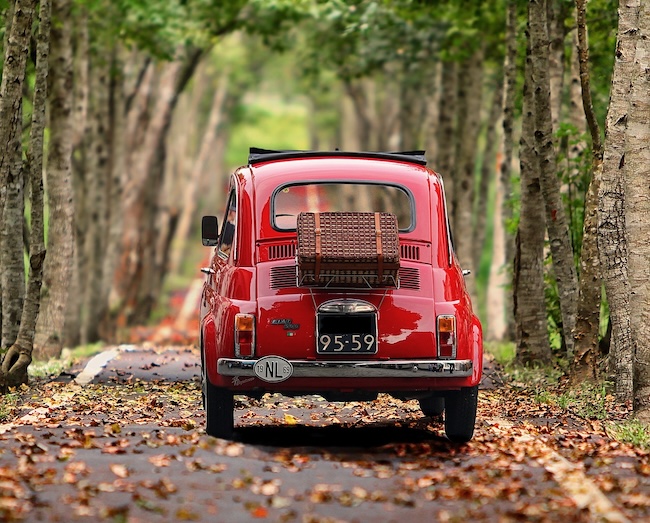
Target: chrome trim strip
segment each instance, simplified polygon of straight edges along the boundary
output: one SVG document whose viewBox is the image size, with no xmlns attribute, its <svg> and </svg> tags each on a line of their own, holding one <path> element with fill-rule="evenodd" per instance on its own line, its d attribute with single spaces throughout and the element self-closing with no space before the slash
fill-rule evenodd
<svg viewBox="0 0 650 523">
<path fill-rule="evenodd" d="M 289 360 L 293 367 L 292 377 L 327 378 L 406 378 L 469 377 L 473 372 L 473 360 L 404 360 L 382 361 L 323 361 Z M 218 373 L 225 376 L 248 376 L 255 377 L 254 366 L 258 360 L 250 360 L 226 358 L 219 358 L 217 364 Z"/>
</svg>

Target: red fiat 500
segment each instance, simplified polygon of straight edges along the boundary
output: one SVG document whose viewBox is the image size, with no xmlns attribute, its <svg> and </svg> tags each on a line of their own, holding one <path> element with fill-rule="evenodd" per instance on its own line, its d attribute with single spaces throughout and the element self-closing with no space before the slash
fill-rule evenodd
<svg viewBox="0 0 650 523">
<path fill-rule="evenodd" d="M 269 391 L 291 396 L 317 394 L 329 401 L 373 400 L 380 391 L 398 398 L 418 400 L 425 415 L 444 415 L 445 433 L 451 441 L 467 441 L 473 436 L 482 366 L 482 331 L 465 287 L 463 274 L 452 248 L 442 178 L 427 167 L 423 152 L 382 153 L 251 150 L 248 165 L 238 168 L 230 178 L 226 207 L 220 230 L 216 216 L 202 217 L 203 245 L 215 247 L 203 289 L 200 310 L 200 337 L 206 432 L 216 437 L 233 438 L 234 423 L 234 394 L 258 397 Z"/>
</svg>

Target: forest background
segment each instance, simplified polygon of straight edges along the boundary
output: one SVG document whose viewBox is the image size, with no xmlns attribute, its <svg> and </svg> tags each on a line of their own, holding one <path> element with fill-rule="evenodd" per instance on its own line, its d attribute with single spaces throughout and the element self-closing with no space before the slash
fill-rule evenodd
<svg viewBox="0 0 650 523">
<path fill-rule="evenodd" d="M 0 253 L 2 389 L 27 381 L 31 360 L 57 357 L 66 346 L 124 339 L 129 328 L 155 320 L 174 291 L 193 282 L 205 252 L 195 248 L 200 214 L 220 214 L 227 173 L 246 161 L 249 146 L 273 149 L 426 150 L 430 166 L 444 177 L 458 258 L 473 275 L 466 279 L 489 340 L 513 342 L 517 360 L 524 365 L 555 364 L 574 381 L 613 382 L 619 402 L 633 400 L 638 417 L 650 418 L 650 309 L 648 225 L 647 144 L 650 137 L 650 110 L 648 92 L 650 8 L 640 1 L 587 0 L 453 0 L 229 0 L 19 0 L 0 3 L 4 18 L 2 84 L 0 88 Z"/>
</svg>

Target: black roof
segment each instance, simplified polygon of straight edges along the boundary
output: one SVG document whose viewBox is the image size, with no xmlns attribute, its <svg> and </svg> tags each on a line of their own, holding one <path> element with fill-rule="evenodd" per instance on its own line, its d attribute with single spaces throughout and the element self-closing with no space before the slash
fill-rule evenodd
<svg viewBox="0 0 650 523">
<path fill-rule="evenodd" d="M 285 150 L 271 150 L 251 147 L 248 160 L 250 165 L 268 161 L 287 159 L 309 158 L 320 157 L 348 157 L 398 160 L 422 165 L 426 165 L 425 150 L 394 152 L 369 152 L 323 151 Z"/>
</svg>

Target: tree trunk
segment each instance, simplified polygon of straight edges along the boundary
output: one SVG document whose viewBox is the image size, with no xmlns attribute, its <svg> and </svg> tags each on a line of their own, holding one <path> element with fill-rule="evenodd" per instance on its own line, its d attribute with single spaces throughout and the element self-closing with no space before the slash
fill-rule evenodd
<svg viewBox="0 0 650 523">
<path fill-rule="evenodd" d="M 88 30 L 88 14 L 81 5 L 74 18 L 73 47 L 75 49 L 73 61 L 73 81 L 71 113 L 69 117 L 70 131 L 69 137 L 72 147 L 71 178 L 74 204 L 73 225 L 74 234 L 73 261 L 65 313 L 63 336 L 64 346 L 75 346 L 81 344 L 82 317 L 81 308 L 83 293 L 83 283 L 87 278 L 85 274 L 86 263 L 85 234 L 87 218 L 85 205 L 86 193 L 85 180 L 90 175 L 88 166 L 91 131 L 88 113 L 90 94 L 90 62 L 91 48 Z M 100 52 L 101 45 L 92 44 L 95 52 Z"/>
<path fill-rule="evenodd" d="M 540 182 L 546 210 L 546 222 L 553 262 L 553 268 L 557 282 L 562 322 L 563 338 L 567 353 L 571 359 L 574 353 L 574 332 L 576 317 L 578 283 L 566 214 L 560 190 L 560 184 L 557 174 L 557 161 L 553 138 L 553 132 L 550 101 L 550 87 L 548 73 L 549 66 L 548 57 L 549 44 L 546 23 L 546 0 L 529 0 L 529 26 L 531 46 L 531 62 L 534 81 L 535 127 L 535 153 L 540 166 Z"/>
<path fill-rule="evenodd" d="M 435 170 L 440 173 L 445 181 L 445 191 L 451 223 L 454 214 L 454 195 L 456 180 L 454 160 L 454 149 L 456 130 L 456 114 L 458 90 L 457 85 L 457 66 L 455 62 L 443 62 L 441 74 L 441 92 L 439 100 L 439 117 L 436 135 L 438 148 L 434 163 Z"/>
<path fill-rule="evenodd" d="M 67 0 L 52 0 L 52 17 L 56 22 L 51 29 L 50 79 L 51 93 L 49 99 L 49 145 L 47 167 L 47 191 L 49 208 L 48 251 L 43 270 L 43 290 L 34 343 L 36 358 L 43 359 L 59 356 L 63 347 L 65 311 L 74 267 L 73 263 L 74 241 L 73 229 L 74 209 L 71 168 L 72 108 L 73 81 L 71 31 L 71 2 Z"/>
<path fill-rule="evenodd" d="M 12 345 L 17 338 L 24 293 L 24 272 L 22 230 L 23 224 L 23 189 L 21 147 L 22 117 L 22 96 L 35 4 L 35 0 L 17 0 L 14 5 L 13 17 L 5 51 L 0 90 L 0 214 L 0 285 L 2 289 L 2 338 L 0 342 L 0 351 Z"/>
<path fill-rule="evenodd" d="M 503 82 L 501 71 L 498 72 L 485 131 L 485 143 L 482 157 L 481 174 L 476 207 L 476 224 L 474 229 L 473 250 L 474 266 L 478 273 L 485 244 L 488 201 L 490 188 L 495 175 L 496 150 L 499 136 L 496 129 L 502 114 Z"/>
<path fill-rule="evenodd" d="M 103 257 L 101 289 L 97 312 L 99 337 L 105 340 L 114 340 L 113 318 L 116 312 L 111 309 L 111 292 L 113 280 L 119 257 L 119 251 L 123 225 L 122 198 L 125 173 L 127 172 L 125 156 L 126 152 L 126 141 L 124 137 L 126 125 L 126 105 L 124 69 L 125 62 L 124 57 L 125 51 L 118 45 L 114 50 L 113 63 L 113 72 L 111 76 L 110 97 L 110 128 L 108 134 L 111 138 L 110 143 L 110 170 L 106 192 L 107 202 L 106 225 L 106 239 Z"/>
<path fill-rule="evenodd" d="M 185 182 L 179 220 L 175 233 L 176 240 L 174 251 L 171 258 L 171 271 L 177 270 L 185 250 L 185 245 L 189 236 L 191 226 L 195 213 L 200 179 L 206 171 L 207 160 L 210 152 L 214 146 L 218 130 L 224 119 L 224 108 L 229 89 L 228 72 L 224 72 L 220 77 L 213 96 L 210 113 L 205 128 L 201 134 L 201 144 L 195 161 L 192 167 L 189 178 L 184 177 Z"/>
<path fill-rule="evenodd" d="M 461 69 L 463 77 L 459 84 L 458 105 L 460 109 L 456 139 L 456 156 L 455 161 L 457 178 L 454 189 L 454 195 L 456 203 L 453 228 L 458 258 L 463 268 L 471 271 L 472 275 L 466 279 L 468 290 L 476 304 L 476 273 L 473 258 L 473 244 L 474 194 L 476 154 L 480 124 L 482 94 L 483 64 L 483 49 L 478 49 L 463 65 Z"/>
<path fill-rule="evenodd" d="M 648 95 L 650 88 L 650 8 L 646 2 L 642 2 L 639 11 L 635 55 L 630 89 L 625 148 L 625 222 L 629 248 L 628 269 L 630 288 L 635 290 L 630 293 L 630 310 L 635 312 L 629 316 L 633 344 L 635 348 L 634 359 L 634 408 L 636 416 L 646 424 L 650 423 L 650 334 L 650 244 L 647 233 L 650 220 L 650 188 L 647 181 L 650 176 L 650 124 L 650 99 Z"/>
<path fill-rule="evenodd" d="M 49 0 L 40 0 L 39 19 L 39 29 L 37 39 L 34 92 L 29 144 L 25 164 L 25 170 L 29 175 L 31 190 L 31 224 L 29 258 L 30 271 L 18 335 L 15 343 L 6 354 L 2 364 L 0 383 L 13 386 L 28 382 L 27 369 L 32 360 L 32 353 L 37 319 L 39 311 L 43 269 L 43 262 L 46 254 L 44 240 L 43 167 L 43 144 L 47 90 L 51 5 Z"/>
<path fill-rule="evenodd" d="M 100 301 L 102 295 L 104 255 L 106 251 L 108 198 L 110 184 L 109 141 L 110 132 L 109 113 L 110 98 L 109 91 L 110 60 L 105 56 L 98 56 L 91 64 L 90 92 L 91 96 L 89 108 L 90 136 L 91 142 L 87 158 L 86 185 L 86 197 L 82 203 L 85 207 L 86 224 L 84 245 L 85 249 L 84 257 L 86 265 L 83 272 L 85 279 L 82 283 L 82 309 L 81 342 L 86 345 L 99 339 Z"/>
<path fill-rule="evenodd" d="M 502 270 L 508 282 L 512 282 L 514 253 L 515 253 L 514 235 L 508 232 L 508 227 L 512 219 L 512 179 L 513 147 L 515 142 L 514 131 L 514 120 L 515 102 L 517 95 L 517 0 L 509 0 L 507 5 L 506 22 L 506 50 L 504 62 L 504 81 L 503 120 L 503 156 L 500 173 L 500 184 L 503 195 L 503 200 L 500 209 L 504 231 L 504 251 L 503 256 L 505 260 Z M 505 337 L 510 340 L 515 340 L 515 330 L 513 293 L 505 293 L 505 310 L 506 330 Z"/>
<path fill-rule="evenodd" d="M 607 299 L 609 304 L 612 331 L 610 352 L 616 379 L 616 392 L 618 400 L 622 402 L 633 399 L 633 347 L 630 326 L 630 286 L 627 267 L 628 249 L 625 231 L 625 201 L 629 196 L 624 192 L 625 158 L 625 131 L 627 119 L 629 86 L 634 70 L 634 60 L 640 1 L 621 0 L 619 8 L 619 25 L 609 107 L 606 120 L 606 137 L 604 150 L 602 182 L 599 191 L 599 206 L 598 243 Z"/>
<path fill-rule="evenodd" d="M 343 84 L 346 92 L 353 104 L 355 111 L 357 126 L 357 130 L 358 150 L 365 151 L 371 150 L 371 139 L 373 126 L 370 111 L 366 89 L 363 81 L 359 80 L 345 80 Z"/>
<path fill-rule="evenodd" d="M 160 280 L 160 274 L 153 278 L 145 278 L 145 270 L 153 270 L 147 263 L 153 261 L 156 230 L 156 214 L 162 182 L 162 171 L 164 163 L 164 144 L 174 108 L 181 92 L 193 74 L 201 55 L 200 51 L 192 51 L 184 59 L 180 58 L 161 67 L 161 73 L 157 81 L 157 88 L 146 127 L 139 125 L 129 127 L 138 130 L 136 138 L 129 134 L 130 143 L 136 147 L 128 154 L 129 176 L 124 187 L 124 223 L 130 225 L 123 229 L 120 258 L 115 277 L 114 290 L 126 325 L 140 324 L 146 321 L 153 306 L 151 283 Z M 146 135 L 139 134 L 146 129 Z"/>
<path fill-rule="evenodd" d="M 592 174 L 585 203 L 582 247 L 580 261 L 580 283 L 575 336 L 575 354 L 572 367 L 572 379 L 575 384 L 588 379 L 596 380 L 599 351 L 599 328 L 601 297 L 601 280 L 597 241 L 598 201 L 598 194 L 602 172 L 602 160 L 603 156 L 600 129 L 594 112 L 590 89 L 589 62 L 589 52 L 586 21 L 586 0 L 576 0 L 576 15 L 578 39 L 578 49 L 582 97 L 585 117 L 588 123 L 592 139 Z"/>
<path fill-rule="evenodd" d="M 525 77 L 523 97 L 522 124 L 522 133 L 520 142 L 521 202 L 519 225 L 516 240 L 513 273 L 513 308 L 515 323 L 515 336 L 517 347 L 517 360 L 523 364 L 549 363 L 552 358 L 548 337 L 546 309 L 544 291 L 544 258 L 545 218 L 539 178 L 539 165 L 535 158 L 534 149 L 534 104 L 532 78 L 531 52 L 529 43 L 526 53 Z"/>
<path fill-rule="evenodd" d="M 557 131 L 559 122 L 561 117 L 561 111 L 563 99 L 565 68 L 565 40 L 566 34 L 565 23 L 570 5 L 569 3 L 557 0 L 547 0 L 546 11 L 547 15 L 548 47 L 548 73 L 550 93 L 550 106 L 553 131 Z"/>
</svg>

